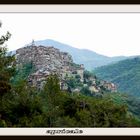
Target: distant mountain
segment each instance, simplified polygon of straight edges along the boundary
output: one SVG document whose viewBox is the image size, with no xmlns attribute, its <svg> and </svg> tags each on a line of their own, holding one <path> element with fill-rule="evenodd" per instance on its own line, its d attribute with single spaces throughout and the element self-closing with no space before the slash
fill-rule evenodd
<svg viewBox="0 0 140 140">
<path fill-rule="evenodd" d="M 119 90 L 123 92 L 125 92 L 132 95 L 139 96 L 140 98 L 140 57 L 136 57 L 134 58 L 128 59 L 121 61 L 118 62 L 114 64 L 100 67 L 95 69 L 94 72 L 97 76 L 105 80 L 107 80 L 116 84 L 117 85 Z"/>
<path fill-rule="evenodd" d="M 109 64 L 115 62 L 128 58 L 123 56 L 115 57 L 109 57 L 102 55 L 99 54 L 93 51 L 85 49 L 81 49 L 75 48 L 69 45 L 61 43 L 60 42 L 49 39 L 47 39 L 45 40 L 35 41 L 35 45 L 40 46 L 38 45 L 49 46 L 54 46 L 56 48 L 60 49 L 60 51 L 68 52 L 68 53 L 72 55 L 73 61 L 78 64 L 84 64 L 85 68 L 88 70 L 92 70 L 97 67 Z"/>
</svg>

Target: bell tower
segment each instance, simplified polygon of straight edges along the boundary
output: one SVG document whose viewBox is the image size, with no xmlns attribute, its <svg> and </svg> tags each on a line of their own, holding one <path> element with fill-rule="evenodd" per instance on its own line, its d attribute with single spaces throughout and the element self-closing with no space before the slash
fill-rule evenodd
<svg viewBox="0 0 140 140">
<path fill-rule="evenodd" d="M 35 42 L 33 38 L 31 45 L 31 46 L 35 46 Z"/>
</svg>

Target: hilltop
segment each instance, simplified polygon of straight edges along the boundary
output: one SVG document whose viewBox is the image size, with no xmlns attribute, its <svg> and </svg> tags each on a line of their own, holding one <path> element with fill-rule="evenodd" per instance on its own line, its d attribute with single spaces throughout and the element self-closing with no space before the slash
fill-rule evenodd
<svg viewBox="0 0 140 140">
<path fill-rule="evenodd" d="M 48 39 L 44 40 L 34 41 L 34 44 L 37 46 L 53 46 L 63 52 L 67 52 L 72 56 L 74 63 L 79 64 L 84 64 L 85 69 L 90 71 L 98 67 L 106 65 L 117 62 L 121 60 L 127 59 L 129 57 L 122 56 L 110 57 L 96 53 L 96 52 L 86 49 L 80 49 L 74 47 L 57 41 L 51 39 Z M 15 51 L 12 51 L 11 54 L 15 54 L 16 53 L 16 49 Z M 29 45 L 24 45 L 26 46 L 24 47 L 32 45 L 30 44 L 32 43 L 27 44 Z M 84 47 L 86 48 L 86 46 Z"/>
<path fill-rule="evenodd" d="M 115 85 L 113 83 L 105 81 L 106 80 L 100 80 L 94 75 L 90 74 L 90 72 L 86 71 L 83 64 L 78 64 L 74 63 L 72 57 L 69 53 L 65 52 L 61 52 L 59 49 L 55 48 L 52 46 L 32 46 L 32 45 L 16 50 L 16 64 L 19 70 L 23 70 L 25 65 L 29 64 L 32 65 L 27 68 L 29 69 L 33 69 L 33 71 L 29 73 L 26 72 L 27 73 L 23 76 L 26 77 L 27 75 L 27 80 L 31 85 L 36 86 L 40 88 L 42 88 L 45 81 L 50 74 L 57 74 L 60 80 L 60 86 L 62 90 L 68 90 L 71 92 L 83 92 L 84 94 L 93 95 L 98 93 L 98 95 L 102 94 L 105 91 L 114 92 L 117 90 Z M 25 72 L 21 72 L 22 74 L 25 73 Z"/>
<path fill-rule="evenodd" d="M 40 46 L 38 45 L 49 46 L 55 46 L 53 47 L 57 48 L 61 51 L 68 52 L 72 57 L 74 62 L 78 64 L 84 64 L 85 68 L 88 70 L 92 70 L 97 67 L 98 67 L 112 63 L 114 63 L 127 58 L 127 57 L 124 56 L 110 57 L 103 55 L 97 53 L 93 51 L 87 49 L 79 49 L 69 45 L 62 43 L 61 42 L 50 39 L 45 39 L 47 40 L 43 40 L 35 41 L 35 45 Z M 86 46 L 84 47 L 86 48 Z"/>
</svg>

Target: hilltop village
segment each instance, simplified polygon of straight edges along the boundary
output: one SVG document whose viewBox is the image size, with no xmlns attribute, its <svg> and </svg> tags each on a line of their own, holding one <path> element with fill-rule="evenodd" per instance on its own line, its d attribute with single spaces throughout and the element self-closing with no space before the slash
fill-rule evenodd
<svg viewBox="0 0 140 140">
<path fill-rule="evenodd" d="M 28 62 L 32 63 L 34 70 L 35 71 L 28 76 L 28 80 L 29 84 L 42 88 L 42 87 L 46 81 L 47 77 L 51 74 L 57 74 L 60 80 L 60 86 L 61 90 L 68 90 L 69 86 L 68 81 L 71 79 L 77 78 L 78 84 L 79 85 L 75 87 L 71 87 L 71 92 L 80 92 L 81 88 L 88 87 L 91 92 L 96 93 L 101 93 L 102 89 L 104 89 L 108 91 L 115 92 L 117 91 L 116 85 L 112 83 L 105 81 L 101 80 L 99 81 L 96 76 L 85 76 L 85 69 L 83 64 L 79 65 L 74 63 L 72 57 L 66 52 L 62 52 L 58 49 L 57 49 L 52 46 L 38 46 L 32 45 L 16 50 L 16 64 L 19 69 L 22 68 L 23 64 L 30 63 Z"/>
</svg>

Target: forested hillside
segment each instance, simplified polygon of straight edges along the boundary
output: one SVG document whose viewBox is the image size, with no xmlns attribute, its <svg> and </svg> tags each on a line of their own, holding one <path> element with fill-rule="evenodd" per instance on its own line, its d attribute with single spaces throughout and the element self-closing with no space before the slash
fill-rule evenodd
<svg viewBox="0 0 140 140">
<path fill-rule="evenodd" d="M 140 57 L 135 57 L 135 58 L 124 60 L 119 62 L 115 64 L 100 67 L 96 69 L 95 69 L 94 73 L 99 77 L 102 79 L 104 79 L 112 82 L 116 84 L 118 88 L 119 91 L 132 95 L 137 96 L 139 97 L 140 95 L 140 84 L 139 86 L 140 80 Z"/>
</svg>

